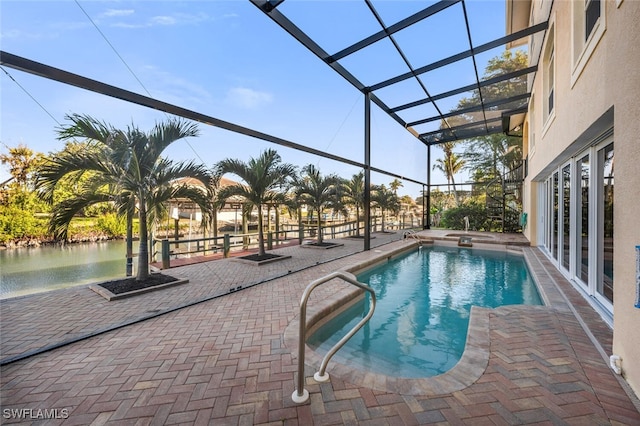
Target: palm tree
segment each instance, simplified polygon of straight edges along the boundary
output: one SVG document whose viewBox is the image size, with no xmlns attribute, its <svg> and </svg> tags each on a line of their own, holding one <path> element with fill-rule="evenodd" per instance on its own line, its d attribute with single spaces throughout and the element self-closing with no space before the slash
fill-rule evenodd
<svg viewBox="0 0 640 426">
<path fill-rule="evenodd" d="M 365 190 L 364 181 L 364 172 L 362 171 L 357 174 L 353 175 L 350 180 L 343 180 L 341 191 L 345 204 L 355 206 L 356 212 L 356 236 L 360 237 L 360 230 L 359 226 L 360 216 L 360 209 L 364 209 L 364 194 Z"/>
<path fill-rule="evenodd" d="M 191 162 L 173 162 L 160 156 L 171 143 L 184 138 L 198 135 L 197 126 L 180 119 L 171 119 L 162 123 L 157 123 L 148 134 L 131 125 L 125 130 L 120 130 L 89 116 L 74 114 L 66 117 L 73 123 L 58 130 L 60 140 L 80 138 L 85 139 L 89 149 L 61 152 L 44 163 L 36 180 L 36 187 L 47 202 L 52 203 L 57 182 L 66 177 L 79 181 L 77 192 L 54 206 L 50 220 L 50 230 L 57 240 L 66 240 L 69 223 L 81 209 L 102 202 L 112 202 L 120 216 L 130 216 L 137 209 L 139 221 L 139 245 L 137 281 L 145 281 L 149 276 L 148 225 L 165 211 L 167 200 L 178 198 L 187 199 L 197 204 L 206 218 L 210 217 L 210 187 L 212 177 L 205 167 Z M 178 182 L 185 177 L 199 181 L 203 186 L 196 186 Z"/>
<path fill-rule="evenodd" d="M 465 160 L 459 157 L 453 150 L 455 143 L 453 142 L 445 142 L 440 145 L 442 148 L 445 154 L 443 159 L 437 159 L 433 167 L 434 171 L 436 169 L 442 171 L 447 178 L 448 184 L 448 190 L 450 190 L 449 184 L 453 185 L 454 198 L 457 206 L 459 202 L 456 189 L 455 179 L 454 175 L 458 173 L 465 167 L 466 163 Z"/>
<path fill-rule="evenodd" d="M 24 145 L 20 144 L 16 147 L 9 147 L 5 145 L 8 150 L 8 154 L 0 154 L 0 164 L 8 164 L 11 178 L 0 183 L 0 204 L 8 206 L 9 204 L 25 211 L 29 209 L 36 197 L 31 194 L 33 187 L 34 175 L 43 160 L 42 154 L 35 153 L 29 148 Z"/>
<path fill-rule="evenodd" d="M 403 184 L 399 179 L 395 178 L 389 185 L 391 190 L 395 193 L 396 197 L 397 195 L 397 190 L 401 187 L 403 187 Z"/>
<path fill-rule="evenodd" d="M 372 187 L 371 200 L 373 205 L 381 209 L 382 219 L 382 232 L 385 232 L 384 224 L 385 220 L 385 211 L 398 212 L 400 207 L 400 203 L 398 198 L 393 191 L 387 189 L 385 185 L 376 185 Z"/>
<path fill-rule="evenodd" d="M 321 245 L 323 240 L 322 231 L 322 211 L 326 208 L 332 207 L 339 209 L 339 201 L 337 195 L 338 187 L 340 183 L 340 178 L 336 175 L 332 175 L 322 176 L 317 168 L 313 164 L 309 164 L 302 169 L 302 175 L 295 181 L 294 188 L 294 192 L 299 200 L 310 207 L 317 213 L 317 243 Z"/>
<path fill-rule="evenodd" d="M 42 155 L 34 152 L 29 148 L 24 145 L 20 144 L 16 147 L 8 147 L 8 154 L 0 154 L 0 164 L 9 164 L 10 174 L 19 187 L 26 189 L 32 175 L 34 171 L 42 161 Z"/>
<path fill-rule="evenodd" d="M 267 149 L 256 159 L 252 158 L 246 163 L 236 159 L 226 159 L 217 163 L 216 168 L 219 175 L 230 173 L 236 175 L 246 183 L 240 183 L 222 188 L 219 192 L 219 197 L 223 200 L 235 195 L 243 197 L 258 210 L 258 229 L 259 257 L 265 256 L 263 221 L 263 206 L 268 203 L 284 202 L 284 195 L 282 189 L 286 182 L 295 172 L 295 166 L 287 163 L 282 163 L 280 155 L 274 149 Z"/>
</svg>

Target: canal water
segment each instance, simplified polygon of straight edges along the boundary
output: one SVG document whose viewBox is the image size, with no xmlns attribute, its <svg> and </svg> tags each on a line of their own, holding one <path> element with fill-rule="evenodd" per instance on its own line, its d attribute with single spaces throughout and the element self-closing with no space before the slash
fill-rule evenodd
<svg viewBox="0 0 640 426">
<path fill-rule="evenodd" d="M 68 244 L 63 247 L 59 246 L 46 246 L 35 248 L 25 248 L 6 250 L 0 250 L 0 299 L 47 291 L 92 283 L 125 276 L 126 266 L 126 249 L 124 240 L 75 244 Z M 137 253 L 137 243 L 134 243 L 134 253 Z"/>
</svg>

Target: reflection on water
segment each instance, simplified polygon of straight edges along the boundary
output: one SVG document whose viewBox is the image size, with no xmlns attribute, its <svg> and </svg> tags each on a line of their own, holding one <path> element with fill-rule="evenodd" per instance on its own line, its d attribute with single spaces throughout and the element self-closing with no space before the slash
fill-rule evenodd
<svg viewBox="0 0 640 426">
<path fill-rule="evenodd" d="M 0 298 L 6 298 L 86 284 L 124 276 L 126 264 L 124 241 L 111 241 L 107 242 L 76 244 L 70 244 L 63 247 L 51 246 L 5 250 L 0 250 Z M 134 252 L 137 250 L 134 244 Z"/>
</svg>

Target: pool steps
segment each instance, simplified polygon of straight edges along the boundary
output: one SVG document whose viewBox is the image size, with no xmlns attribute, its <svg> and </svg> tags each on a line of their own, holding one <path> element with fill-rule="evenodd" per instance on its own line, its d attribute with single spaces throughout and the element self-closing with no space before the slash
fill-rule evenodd
<svg viewBox="0 0 640 426">
<path fill-rule="evenodd" d="M 468 236 L 460 236 L 458 242 L 458 246 L 465 247 L 471 247 L 473 246 L 472 241 L 472 237 Z"/>
</svg>

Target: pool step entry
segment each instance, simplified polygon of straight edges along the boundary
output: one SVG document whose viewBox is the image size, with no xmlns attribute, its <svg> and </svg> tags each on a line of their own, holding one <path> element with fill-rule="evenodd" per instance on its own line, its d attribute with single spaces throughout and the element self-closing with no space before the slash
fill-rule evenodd
<svg viewBox="0 0 640 426">
<path fill-rule="evenodd" d="M 461 236 L 463 237 L 459 237 L 458 246 L 465 247 L 472 247 L 472 237 L 468 236 Z"/>
<path fill-rule="evenodd" d="M 376 302 L 376 298 L 374 290 L 366 284 L 357 281 L 354 275 L 344 271 L 338 271 L 313 281 L 309 284 L 303 293 L 300 304 L 299 333 L 299 338 L 298 345 L 299 349 L 298 360 L 298 370 L 296 390 L 292 393 L 292 400 L 296 403 L 302 403 L 307 401 L 309 397 L 309 393 L 304 387 L 304 369 L 306 338 L 306 308 L 308 299 L 312 291 L 317 287 L 336 278 L 340 278 L 344 281 L 371 293 L 371 305 L 368 313 L 358 324 L 337 343 L 332 347 L 322 361 L 319 371 L 314 374 L 314 379 L 319 382 L 324 382 L 328 380 L 329 376 L 326 372 L 327 365 L 332 356 L 372 317 L 375 309 Z"/>
</svg>

